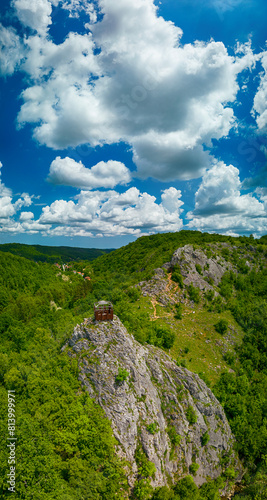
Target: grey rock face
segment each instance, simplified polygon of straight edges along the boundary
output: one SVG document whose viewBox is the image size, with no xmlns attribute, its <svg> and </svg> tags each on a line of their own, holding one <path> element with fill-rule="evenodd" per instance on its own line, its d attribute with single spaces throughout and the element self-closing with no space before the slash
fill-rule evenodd
<svg viewBox="0 0 267 500">
<path fill-rule="evenodd" d="M 163 269 L 158 268 L 154 270 L 154 274 L 153 278 L 148 281 L 140 282 L 138 285 L 140 286 L 143 296 L 153 297 L 157 298 L 158 302 L 164 305 L 173 304 L 177 302 L 180 298 L 178 293 L 176 293 L 177 285 L 171 281 L 165 273 Z"/>
<path fill-rule="evenodd" d="M 178 367 L 166 353 L 152 346 L 142 346 L 127 331 L 119 319 L 115 317 L 113 321 L 96 323 L 90 320 L 76 326 L 72 337 L 69 342 L 69 355 L 79 357 L 79 379 L 82 384 L 103 408 L 111 422 L 114 434 L 118 442 L 118 452 L 120 456 L 126 458 L 131 465 L 129 471 L 129 485 L 133 485 L 138 475 L 138 465 L 135 459 L 136 447 L 141 445 L 149 461 L 155 463 L 156 473 L 150 484 L 155 487 L 167 484 L 167 476 L 175 482 L 190 472 L 189 467 L 195 461 L 199 466 L 194 478 L 197 485 L 201 485 L 208 477 L 216 479 L 222 472 L 221 458 L 226 453 L 238 469 L 237 460 L 232 450 L 233 438 L 223 410 L 216 398 L 200 378 L 186 369 Z M 129 375 L 125 381 L 115 382 L 119 367 L 126 370 Z M 209 442 L 203 446 L 202 436 L 206 431 L 209 435 Z"/>
<path fill-rule="evenodd" d="M 184 277 L 184 284 L 187 285 L 191 283 L 203 290 L 207 290 L 213 288 L 204 278 L 212 279 L 215 285 L 217 286 L 227 269 L 232 269 L 232 266 L 221 257 L 213 258 L 208 258 L 202 250 L 198 249 L 194 250 L 193 245 L 185 245 L 185 246 L 175 251 L 172 257 L 171 266 L 174 267 L 177 263 L 180 267 L 182 276 Z M 200 266 L 202 271 L 202 276 L 196 269 L 196 265 Z"/>
</svg>

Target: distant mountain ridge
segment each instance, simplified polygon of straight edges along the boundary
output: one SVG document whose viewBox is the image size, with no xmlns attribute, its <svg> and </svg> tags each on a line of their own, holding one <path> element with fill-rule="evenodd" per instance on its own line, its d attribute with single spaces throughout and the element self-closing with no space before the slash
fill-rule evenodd
<svg viewBox="0 0 267 500">
<path fill-rule="evenodd" d="M 51 263 L 62 262 L 67 262 L 75 260 L 86 260 L 90 261 L 95 259 L 100 256 L 113 251 L 113 249 L 80 248 L 64 246 L 54 246 L 32 245 L 13 243 L 8 244 L 0 244 L 0 251 L 4 252 L 8 252 L 18 256 L 24 257 L 31 260 Z"/>
</svg>

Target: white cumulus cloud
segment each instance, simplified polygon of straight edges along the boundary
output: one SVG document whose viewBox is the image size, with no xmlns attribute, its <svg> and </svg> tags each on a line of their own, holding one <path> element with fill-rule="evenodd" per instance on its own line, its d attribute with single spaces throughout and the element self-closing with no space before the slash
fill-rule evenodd
<svg viewBox="0 0 267 500">
<path fill-rule="evenodd" d="M 59 2 L 56 0 L 13 0 L 12 5 L 14 8 L 17 16 L 21 23 L 26 26 L 37 32 L 41 35 L 45 35 L 49 26 L 52 22 L 51 18 L 52 8 L 52 4 L 56 4 Z"/>
<path fill-rule="evenodd" d="M 195 209 L 187 214 L 187 218 L 191 220 L 188 225 L 189 228 L 196 228 L 200 230 L 213 231 L 217 231 L 227 233 L 231 232 L 240 233 L 254 233 L 260 235 L 266 232 L 267 214 L 266 209 L 266 205 L 251 194 L 241 194 L 241 184 L 239 176 L 239 170 L 232 165 L 226 165 L 222 162 L 218 162 L 208 171 L 204 175 L 200 186 L 195 195 Z"/>
<path fill-rule="evenodd" d="M 25 54 L 25 50 L 21 41 L 19 37 L 13 28 L 5 28 L 0 22 L 0 76 L 9 76 L 13 74 L 16 69 L 20 64 Z"/>
<path fill-rule="evenodd" d="M 256 120 L 259 132 L 266 133 L 267 129 L 267 50 L 262 54 L 261 61 L 263 67 L 263 71 L 260 77 L 260 84 L 254 99 L 252 113 Z"/>
<path fill-rule="evenodd" d="M 101 161 L 89 169 L 87 168 L 80 162 L 79 163 L 68 157 L 64 158 L 58 157 L 51 163 L 48 179 L 55 184 L 76 187 L 82 189 L 86 188 L 90 189 L 102 187 L 105 188 L 112 188 L 120 184 L 125 185 L 131 181 L 131 174 L 129 169 L 121 162 L 109 160 L 108 162 Z"/>
<path fill-rule="evenodd" d="M 233 107 L 239 88 L 237 77 L 240 72 L 253 66 L 255 59 L 249 45 L 240 47 L 236 56 L 230 56 L 223 43 L 213 41 L 182 45 L 182 30 L 171 22 L 159 17 L 153 0 L 119 0 L 99 0 L 95 4 L 103 16 L 86 25 L 88 30 L 86 34 L 69 33 L 61 44 L 55 44 L 49 37 L 31 36 L 24 41 L 29 54 L 23 66 L 24 71 L 31 77 L 32 84 L 25 89 L 21 96 L 23 102 L 18 118 L 18 125 L 32 123 L 34 127 L 34 136 L 41 143 L 55 149 L 64 149 L 82 144 L 99 145 L 117 143 L 122 141 L 130 145 L 140 177 L 145 178 L 150 176 L 162 180 L 198 178 L 211 164 L 212 159 L 207 150 L 215 139 L 225 138 L 236 124 Z M 51 3 L 47 0 L 14 0 L 20 19 L 43 35 L 51 20 Z M 82 5 L 81 1 L 73 1 L 57 5 L 78 12 Z M 40 1 L 40 8 L 36 17 L 32 15 Z M 86 10 L 95 12 L 90 1 Z"/>
<path fill-rule="evenodd" d="M 122 193 L 114 191 L 81 191 L 74 201 L 57 200 L 50 205 L 43 208 L 41 216 L 38 222 L 43 225 L 43 231 L 46 225 L 53 226 L 47 230 L 47 234 L 86 236 L 108 236 L 132 234 L 137 235 L 166 231 L 178 231 L 183 226 L 180 217 L 182 210 L 181 191 L 171 188 L 164 190 L 161 197 L 161 202 L 157 203 L 155 197 L 145 193 L 141 193 L 137 188 L 133 187 Z"/>
<path fill-rule="evenodd" d="M 20 225 L 14 220 L 14 216 L 24 207 L 29 207 L 32 203 L 32 197 L 27 193 L 21 194 L 19 198 L 15 201 L 13 194 L 11 189 L 7 188 L 1 179 L 1 170 L 3 165 L 0 161 L 0 232 L 16 232 L 15 228 L 18 229 Z"/>
</svg>

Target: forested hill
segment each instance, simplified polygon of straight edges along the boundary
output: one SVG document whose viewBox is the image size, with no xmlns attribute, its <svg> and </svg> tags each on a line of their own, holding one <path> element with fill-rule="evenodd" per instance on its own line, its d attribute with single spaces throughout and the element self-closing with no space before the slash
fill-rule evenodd
<svg viewBox="0 0 267 500">
<path fill-rule="evenodd" d="M 239 480 L 230 457 L 222 453 L 220 459 L 222 476 L 197 488 L 194 482 L 197 473 L 198 449 L 193 449 L 192 464 L 180 463 L 181 473 L 172 489 L 166 486 L 152 491 L 150 484 L 154 469 L 141 449 L 137 450 L 138 476 L 133 493 L 129 492 L 124 465 L 116 453 L 116 443 L 110 421 L 106 418 L 104 406 L 100 407 L 80 385 L 79 366 L 87 366 L 89 373 L 101 365 L 93 349 L 88 367 L 83 349 L 76 357 L 61 349 L 73 335 L 74 327 L 93 315 L 94 303 L 100 300 L 112 301 L 115 315 L 140 344 L 154 346 L 169 355 L 177 366 L 198 374 L 208 385 L 222 405 L 236 440 L 235 448 L 247 471 L 242 484 L 242 490 L 233 500 L 261 500 L 267 497 L 267 246 L 266 236 L 260 239 L 206 234 L 194 231 L 181 231 L 138 238 L 135 242 L 89 262 L 81 254 L 74 263 L 76 249 L 69 249 L 70 266 L 54 266 L 53 256 L 60 263 L 67 263 L 66 254 L 60 253 L 60 247 L 45 247 L 18 245 L 33 250 L 51 249 L 51 262 L 42 262 L 39 256 L 20 257 L 9 252 L 0 252 L 0 433 L 7 440 L 7 402 L 8 390 L 16 391 L 16 492 L 11 498 L 22 500 L 126 500 L 219 500 L 222 488 Z M 9 470 L 7 446 L 0 448 L 0 499 L 10 498 L 7 480 Z M 180 439 L 171 426 L 167 428 L 172 456 L 179 450 Z M 157 426 L 155 421 L 143 423 L 149 439 L 158 438 Z M 200 454 L 208 447 L 209 433 L 202 435 Z M 114 368 L 114 382 L 126 373 L 117 364 Z M 114 343 L 101 350 L 104 357 L 116 347 Z M 164 263 L 171 261 L 174 251 L 177 258 L 175 263 L 161 268 Z M 175 396 L 182 401 L 183 391 Z M 214 273 L 214 269 L 221 269 L 221 275 Z M 188 431 L 187 446 L 191 445 Z M 140 397 L 139 404 L 146 402 Z"/>
<path fill-rule="evenodd" d="M 245 248 L 251 246 L 258 248 L 259 252 L 266 248 L 267 236 L 264 236 L 260 239 L 254 239 L 253 236 L 247 237 L 235 237 L 216 234 L 204 233 L 197 231 L 191 231 L 184 230 L 174 233 L 166 233 L 140 237 L 136 241 L 114 251 L 110 254 L 101 256 L 94 262 L 93 266 L 96 273 L 110 275 L 132 276 L 133 280 L 136 275 L 142 273 L 148 273 L 161 266 L 166 262 L 170 261 L 173 253 L 177 248 L 189 244 L 202 248 L 204 248 L 209 244 L 216 243 L 220 244 L 227 243 L 232 252 L 225 250 L 229 255 L 233 253 L 233 258 L 238 260 L 240 256 L 238 254 L 240 249 L 242 253 Z"/>
<path fill-rule="evenodd" d="M 0 245 L 0 252 L 7 252 L 35 261 L 53 263 L 66 263 L 71 261 L 84 260 L 90 261 L 104 254 L 111 252 L 112 249 L 81 248 L 62 246 L 53 246 L 31 245 L 15 243 L 8 244 L 4 244 Z"/>
</svg>

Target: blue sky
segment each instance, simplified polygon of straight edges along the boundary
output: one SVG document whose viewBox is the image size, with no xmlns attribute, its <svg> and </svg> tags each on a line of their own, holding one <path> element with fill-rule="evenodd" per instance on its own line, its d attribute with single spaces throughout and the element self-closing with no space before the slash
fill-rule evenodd
<svg viewBox="0 0 267 500">
<path fill-rule="evenodd" d="M 3 0 L 0 9 L 0 101 L 1 119 L 0 142 L 0 243 L 14 242 L 106 248 L 122 246 L 142 235 L 185 229 L 190 229 L 234 235 L 252 235 L 259 237 L 267 232 L 267 137 L 267 63 L 266 32 L 267 4 L 265 0 L 161 0 L 94 0 Z"/>
</svg>

